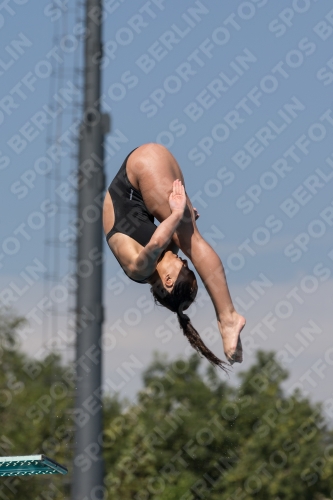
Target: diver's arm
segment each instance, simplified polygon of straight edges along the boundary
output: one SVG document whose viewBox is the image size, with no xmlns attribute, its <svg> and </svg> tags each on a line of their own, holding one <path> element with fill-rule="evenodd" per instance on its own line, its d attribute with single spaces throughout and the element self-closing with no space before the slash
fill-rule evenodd
<svg viewBox="0 0 333 500">
<path fill-rule="evenodd" d="M 159 225 L 147 245 L 139 253 L 133 265 L 134 266 L 133 271 L 134 271 L 146 274 L 153 273 L 156 268 L 157 262 L 160 256 L 169 244 L 174 233 L 181 220 L 182 214 L 174 212 L 164 221 Z"/>
<path fill-rule="evenodd" d="M 160 256 L 170 243 L 173 236 L 182 219 L 186 203 L 186 197 L 184 188 L 179 180 L 173 182 L 173 190 L 170 196 L 169 201 L 171 211 L 171 215 L 159 225 L 146 246 L 141 250 L 133 264 L 133 272 L 138 272 L 146 274 L 153 273 L 156 268 L 157 262 Z"/>
</svg>

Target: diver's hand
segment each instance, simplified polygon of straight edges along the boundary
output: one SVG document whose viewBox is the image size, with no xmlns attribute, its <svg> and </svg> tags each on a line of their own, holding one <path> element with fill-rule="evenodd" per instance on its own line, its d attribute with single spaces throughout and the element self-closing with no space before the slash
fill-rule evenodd
<svg viewBox="0 0 333 500">
<path fill-rule="evenodd" d="M 184 187 L 181 182 L 181 181 L 177 179 L 173 183 L 173 189 L 169 197 L 169 205 L 172 213 L 179 213 L 180 217 L 182 217 L 186 206 L 186 196 Z"/>
</svg>

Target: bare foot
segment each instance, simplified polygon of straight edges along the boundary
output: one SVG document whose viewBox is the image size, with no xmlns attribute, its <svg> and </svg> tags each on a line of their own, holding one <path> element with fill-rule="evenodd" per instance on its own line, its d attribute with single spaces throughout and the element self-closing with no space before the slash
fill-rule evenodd
<svg viewBox="0 0 333 500">
<path fill-rule="evenodd" d="M 246 321 L 244 317 L 239 314 L 235 312 L 226 320 L 221 319 L 218 323 L 223 342 L 224 350 L 226 356 L 231 365 L 236 362 L 241 363 L 243 359 L 242 354 L 242 346 L 240 336 L 240 334 L 245 325 Z"/>
</svg>

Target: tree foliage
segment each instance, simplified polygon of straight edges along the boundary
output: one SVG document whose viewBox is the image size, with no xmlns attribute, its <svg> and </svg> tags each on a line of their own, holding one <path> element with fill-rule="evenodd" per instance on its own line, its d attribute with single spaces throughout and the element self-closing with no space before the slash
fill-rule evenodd
<svg viewBox="0 0 333 500">
<path fill-rule="evenodd" d="M 45 454 L 63 462 L 67 457 L 71 439 L 71 424 L 68 418 L 70 387 L 64 380 L 64 374 L 67 370 L 61 364 L 60 358 L 52 354 L 39 362 L 31 359 L 17 348 L 16 329 L 22 324 L 23 320 L 4 312 L 0 317 L 0 357 L 1 361 L 0 382 L 0 455 L 7 456 Z M 2 478 L 0 490 L 0 498 L 7 499 L 31 498 L 35 500 L 54 499 L 64 499 L 63 493 L 68 487 L 60 477 L 50 476 L 38 476 L 34 477 L 14 477 Z"/>
<path fill-rule="evenodd" d="M 286 395 L 281 386 L 289 375 L 277 362 L 273 353 L 258 352 L 252 366 L 240 375 L 237 389 L 224 379 L 209 365 L 205 372 L 197 354 L 186 360 L 180 359 L 172 362 L 157 354 L 143 375 L 143 388 L 139 393 L 135 404 L 122 403 L 116 396 L 106 395 L 104 399 L 104 430 L 103 435 L 107 498 L 127 500 L 197 500 L 202 499 L 223 500 L 288 500 L 333 498 L 333 441 L 331 431 L 327 428 L 324 409 L 321 405 L 315 405 L 298 393 Z M 52 354 L 36 363 L 16 347 L 15 331 L 22 321 L 4 313 L 0 318 L 1 361 L 0 382 L 0 455 L 46 454 L 71 468 L 73 423 L 71 417 L 72 400 L 74 385 L 70 367 L 62 365 L 60 357 Z M 0 498 L 21 500 L 25 499 L 44 500 L 69 498 L 69 477 L 56 476 L 19 478 L 3 478 L 0 487 Z"/>
<path fill-rule="evenodd" d="M 322 407 L 313 404 L 299 394 L 285 395 L 281 383 L 287 379 L 288 374 L 276 361 L 273 353 L 258 352 L 253 367 L 240 375 L 240 385 L 237 389 L 219 378 L 216 371 L 210 367 L 203 375 L 199 358 L 195 355 L 187 361 L 178 360 L 172 363 L 158 356 L 144 374 L 144 388 L 138 396 L 138 404 L 129 408 L 121 417 L 121 426 L 113 431 L 122 445 L 115 461 L 110 466 L 106 480 L 110 498 L 142 500 L 190 500 L 207 498 L 213 500 L 266 499 L 307 500 L 326 497 L 333 498 L 332 464 L 333 450 L 332 436 L 326 427 Z M 112 429 L 112 420 L 108 425 Z"/>
</svg>

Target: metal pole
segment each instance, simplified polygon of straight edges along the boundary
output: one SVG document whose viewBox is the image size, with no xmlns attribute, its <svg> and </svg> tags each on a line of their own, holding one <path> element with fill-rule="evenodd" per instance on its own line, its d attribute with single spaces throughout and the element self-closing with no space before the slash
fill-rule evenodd
<svg viewBox="0 0 333 500">
<path fill-rule="evenodd" d="M 100 72 L 99 57 L 101 53 L 101 0 L 86 0 L 86 26 L 84 88 L 84 118 L 82 123 L 79 150 L 78 193 L 77 280 L 77 295 L 76 302 L 77 324 L 76 359 L 76 397 L 74 414 L 75 430 L 73 477 L 71 496 L 72 500 L 104 499 L 103 478 L 104 474 L 101 445 L 102 419 L 102 406 L 100 397 L 102 352 L 101 351 L 101 334 L 103 318 L 102 291 L 102 229 L 101 196 L 104 190 L 103 146 L 103 122 L 99 104 L 100 94 Z"/>
</svg>

